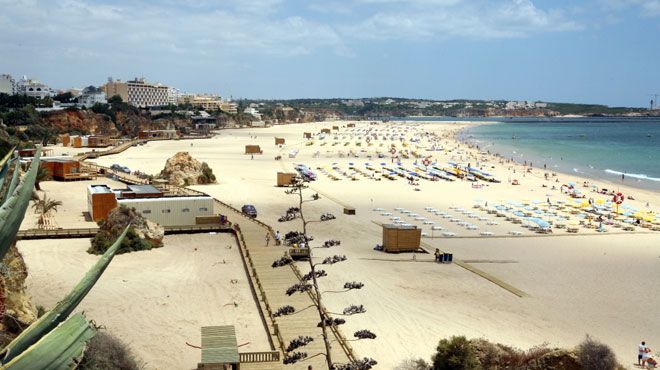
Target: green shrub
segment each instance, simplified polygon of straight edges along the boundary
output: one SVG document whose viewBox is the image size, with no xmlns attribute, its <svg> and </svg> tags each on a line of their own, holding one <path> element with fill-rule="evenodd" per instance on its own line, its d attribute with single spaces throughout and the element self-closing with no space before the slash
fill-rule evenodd
<svg viewBox="0 0 660 370">
<path fill-rule="evenodd" d="M 200 180 L 202 180 L 203 181 L 198 181 L 199 183 L 206 184 L 214 183 L 216 182 L 216 178 L 211 169 L 206 162 L 202 162 L 202 175 Z"/>
<path fill-rule="evenodd" d="M 463 336 L 453 336 L 449 339 L 442 339 L 437 346 L 437 352 L 433 357 L 433 370 L 474 370 L 481 369 L 476 357 L 475 351 L 470 342 Z"/>
<path fill-rule="evenodd" d="M 585 339 L 578 347 L 578 361 L 584 370 L 613 370 L 617 369 L 619 365 L 613 352 L 610 347 L 594 339 L 593 340 L 588 334 Z"/>
<path fill-rule="evenodd" d="M 121 206 L 111 211 L 105 220 L 99 222 L 99 231 L 91 241 L 91 245 L 87 252 L 91 254 L 103 254 L 123 231 L 126 226 L 131 225 L 117 253 L 119 254 L 137 251 L 148 250 L 162 246 L 162 241 L 148 240 L 141 238 L 135 228 L 136 227 L 143 229 L 147 228 L 147 223 L 143 216 L 133 208 Z"/>
<path fill-rule="evenodd" d="M 132 226 L 128 232 L 116 254 L 128 253 L 136 251 L 149 250 L 155 247 L 152 243 L 139 237 L 138 234 Z M 100 230 L 92 240 L 91 245 L 87 252 L 91 254 L 103 254 L 112 244 L 115 239 L 111 236 L 109 231 L 104 230 Z"/>
<path fill-rule="evenodd" d="M 129 370 L 137 370 L 145 368 L 143 364 L 135 358 L 126 344 L 114 336 L 104 331 L 99 331 L 89 342 L 84 354 L 81 362 L 77 368 L 81 370 L 104 370 L 108 369 Z"/>
</svg>

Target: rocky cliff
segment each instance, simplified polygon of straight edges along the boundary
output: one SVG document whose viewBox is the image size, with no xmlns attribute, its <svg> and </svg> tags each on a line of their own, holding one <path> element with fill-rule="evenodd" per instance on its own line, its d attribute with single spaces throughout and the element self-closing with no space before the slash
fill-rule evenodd
<svg viewBox="0 0 660 370">
<path fill-rule="evenodd" d="M 4 319 L 0 324 L 0 333 L 5 334 L 0 341 L 1 345 L 7 343 L 11 338 L 37 319 L 37 310 L 32 302 L 25 285 L 25 281 L 28 275 L 26 266 L 22 257 L 14 244 L 9 250 L 3 261 L 5 267 L 0 276 L 0 284 L 4 290 L 5 300 L 4 298 L 5 312 Z"/>
<path fill-rule="evenodd" d="M 117 136 L 118 132 L 115 125 L 107 115 L 95 113 L 91 111 L 62 110 L 62 111 L 49 112 L 43 115 L 43 120 L 46 125 L 55 129 L 59 132 L 66 132 L 77 131 L 81 133 L 86 133 L 100 135 Z"/>
<path fill-rule="evenodd" d="M 187 152 L 179 152 L 167 160 L 165 167 L 161 172 L 159 177 L 168 180 L 169 184 L 179 186 L 185 186 L 199 184 L 206 184 L 215 183 L 216 179 L 211 169 L 205 162 L 201 162 L 195 159 Z"/>
</svg>

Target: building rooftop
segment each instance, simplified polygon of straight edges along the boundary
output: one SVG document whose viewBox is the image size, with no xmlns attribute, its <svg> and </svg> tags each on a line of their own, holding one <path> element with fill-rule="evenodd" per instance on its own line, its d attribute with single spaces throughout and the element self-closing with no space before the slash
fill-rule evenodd
<svg viewBox="0 0 660 370">
<path fill-rule="evenodd" d="M 89 185 L 88 188 L 89 192 L 94 194 L 113 193 L 112 189 L 107 185 L 102 184 L 98 184 L 96 185 Z"/>
<path fill-rule="evenodd" d="M 127 185 L 128 189 L 132 192 L 136 194 L 161 194 L 162 192 L 163 191 L 159 190 L 152 185 Z"/>
</svg>

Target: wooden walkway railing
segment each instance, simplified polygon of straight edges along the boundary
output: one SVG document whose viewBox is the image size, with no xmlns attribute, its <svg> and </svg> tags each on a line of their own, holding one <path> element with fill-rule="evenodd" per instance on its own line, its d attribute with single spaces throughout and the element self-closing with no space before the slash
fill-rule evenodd
<svg viewBox="0 0 660 370">
<path fill-rule="evenodd" d="M 239 353 L 239 357 L 240 363 L 246 363 L 267 362 L 276 362 L 280 361 L 280 351 L 270 351 L 268 352 L 247 352 Z"/>
<path fill-rule="evenodd" d="M 20 230 L 17 234 L 17 240 L 44 239 L 59 239 L 82 238 L 90 238 L 95 236 L 98 232 L 100 228 L 71 228 L 69 229 L 52 229 L 48 230 L 40 229 L 36 229 Z M 206 224 L 202 225 L 191 225 L 169 226 L 164 226 L 164 231 L 166 235 L 177 234 L 202 233 L 211 232 L 233 232 L 231 226 L 216 224 Z"/>
</svg>

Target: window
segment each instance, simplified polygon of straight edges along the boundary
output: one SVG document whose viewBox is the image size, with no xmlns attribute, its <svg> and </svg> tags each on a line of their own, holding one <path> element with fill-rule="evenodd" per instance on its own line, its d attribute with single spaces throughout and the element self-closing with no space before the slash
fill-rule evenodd
<svg viewBox="0 0 660 370">
<path fill-rule="evenodd" d="M 202 207 L 198 209 L 200 210 L 198 211 L 204 212 L 208 211 L 208 208 L 206 207 Z"/>
<path fill-rule="evenodd" d="M 185 208 L 181 210 L 183 211 L 181 212 L 185 213 L 190 212 L 190 209 L 189 208 Z"/>
<path fill-rule="evenodd" d="M 151 212 L 151 210 L 144 210 L 143 209 L 142 214 L 150 214 Z"/>
<path fill-rule="evenodd" d="M 171 210 L 169 209 L 164 209 L 163 208 L 162 213 L 171 213 Z"/>
</svg>

